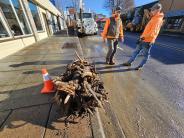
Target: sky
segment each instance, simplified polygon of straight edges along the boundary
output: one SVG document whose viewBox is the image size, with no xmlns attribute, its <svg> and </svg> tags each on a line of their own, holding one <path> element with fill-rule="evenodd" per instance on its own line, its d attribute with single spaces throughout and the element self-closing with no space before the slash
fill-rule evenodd
<svg viewBox="0 0 184 138">
<path fill-rule="evenodd" d="M 93 11 L 96 13 L 102 13 L 106 15 L 109 15 L 109 11 L 104 8 L 104 6 L 105 0 L 84 0 L 85 4 L 86 10 L 90 8 L 92 12 Z"/>
<path fill-rule="evenodd" d="M 91 9 L 91 11 L 94 11 L 96 13 L 101 13 L 107 16 L 109 16 L 109 11 L 105 9 L 104 10 L 104 6 L 105 0 L 83 0 L 85 4 L 85 8 L 86 10 Z M 135 6 L 138 6 L 146 4 L 157 0 L 135 0 Z M 62 1 L 66 4 L 65 5 L 69 6 L 70 5 L 69 2 L 71 0 L 64 0 Z"/>
<path fill-rule="evenodd" d="M 135 0 L 135 5 L 136 7 L 139 6 L 149 3 L 150 3 L 157 0 Z"/>
</svg>

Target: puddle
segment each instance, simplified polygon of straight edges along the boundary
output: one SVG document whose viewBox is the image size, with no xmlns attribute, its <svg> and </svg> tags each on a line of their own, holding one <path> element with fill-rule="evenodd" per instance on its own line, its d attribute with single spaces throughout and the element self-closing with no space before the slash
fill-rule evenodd
<svg viewBox="0 0 184 138">
<path fill-rule="evenodd" d="M 64 43 L 64 45 L 60 48 L 65 49 L 77 48 L 77 43 L 73 42 L 66 42 L 68 43 Z"/>
</svg>

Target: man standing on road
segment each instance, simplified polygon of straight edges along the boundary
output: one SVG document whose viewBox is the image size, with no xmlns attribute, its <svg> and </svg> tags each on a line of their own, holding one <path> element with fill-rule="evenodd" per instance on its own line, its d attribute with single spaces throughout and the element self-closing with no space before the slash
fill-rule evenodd
<svg viewBox="0 0 184 138">
<path fill-rule="evenodd" d="M 151 48 L 155 41 L 159 33 L 161 27 L 163 23 L 163 19 L 164 15 L 161 11 L 162 9 L 162 5 L 158 3 L 151 8 L 151 19 L 146 26 L 143 33 L 140 37 L 137 42 L 137 46 L 136 49 L 132 55 L 128 62 L 122 64 L 125 66 L 131 66 L 131 64 L 136 58 L 140 52 L 141 50 L 143 55 L 143 57 L 142 61 L 135 69 L 135 70 L 139 70 L 140 69 L 144 66 L 147 61 L 149 57 Z"/>
<path fill-rule="evenodd" d="M 101 34 L 103 38 L 104 42 L 107 37 L 108 51 L 106 58 L 106 63 L 112 65 L 116 64 L 115 63 L 113 60 L 113 58 L 116 52 L 118 44 L 118 40 L 119 38 L 122 42 L 123 40 L 123 31 L 122 20 L 120 19 L 121 9 L 122 9 L 121 7 L 117 7 L 114 12 L 113 16 L 108 19 L 107 19 L 106 23 L 104 27 L 103 33 Z"/>
</svg>

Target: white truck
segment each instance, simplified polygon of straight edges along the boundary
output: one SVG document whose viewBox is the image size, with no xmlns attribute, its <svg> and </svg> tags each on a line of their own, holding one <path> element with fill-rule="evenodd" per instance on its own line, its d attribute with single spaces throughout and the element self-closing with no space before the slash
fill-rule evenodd
<svg viewBox="0 0 184 138">
<path fill-rule="evenodd" d="M 86 13 L 78 14 L 77 25 L 76 23 L 77 30 L 77 34 L 80 35 L 84 34 L 85 35 L 90 35 L 95 34 L 93 35 L 97 34 L 98 30 L 98 28 L 97 24 L 94 19 L 93 16 L 93 14 L 92 13 L 88 13 L 84 12 Z M 82 14 L 82 18 L 81 20 L 81 16 Z"/>
</svg>

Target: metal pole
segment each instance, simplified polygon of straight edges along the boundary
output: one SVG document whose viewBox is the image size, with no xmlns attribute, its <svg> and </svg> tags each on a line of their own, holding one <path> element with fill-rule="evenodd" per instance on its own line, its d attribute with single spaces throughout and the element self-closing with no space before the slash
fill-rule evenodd
<svg viewBox="0 0 184 138">
<path fill-rule="evenodd" d="M 114 6 L 115 8 L 114 4 L 115 6 L 115 1 L 113 0 L 112 1 L 112 14 L 114 11 Z"/>
<path fill-rule="evenodd" d="M 82 20 L 83 16 L 83 0 L 80 0 L 79 2 L 80 12 L 80 16 L 81 26 L 81 30 L 83 33 L 83 24 Z"/>
<path fill-rule="evenodd" d="M 67 12 L 68 7 L 66 7 L 66 16 L 67 16 L 65 21 L 67 26 L 68 23 L 68 12 L 67 14 L 68 10 Z M 69 37 L 68 29 L 68 25 L 66 30 L 67 32 L 67 36 Z"/>
</svg>

